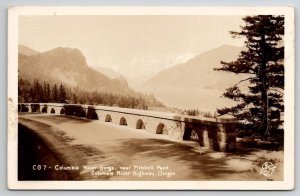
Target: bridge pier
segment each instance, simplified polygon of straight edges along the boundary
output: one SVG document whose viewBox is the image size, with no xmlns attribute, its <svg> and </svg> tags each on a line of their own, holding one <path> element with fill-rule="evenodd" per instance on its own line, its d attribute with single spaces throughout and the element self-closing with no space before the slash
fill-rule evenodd
<svg viewBox="0 0 300 196">
<path fill-rule="evenodd" d="M 221 150 L 218 137 L 218 131 L 217 126 L 213 125 L 203 125 L 197 124 L 187 123 L 185 127 L 183 136 L 183 140 L 190 140 L 192 131 L 193 131 L 197 134 L 198 138 L 199 145 L 202 147 L 206 147 L 207 148 L 215 151 L 219 151 Z"/>
<path fill-rule="evenodd" d="M 237 129 L 236 127 L 237 123 L 237 119 L 235 117 L 228 115 L 223 115 L 219 117 L 215 120 L 218 122 L 218 137 L 220 145 L 220 149 L 223 151 L 233 151 L 236 147 L 236 133 Z"/>
<path fill-rule="evenodd" d="M 209 125 L 199 124 L 191 122 L 189 122 L 185 123 L 183 134 L 183 140 L 190 140 L 192 132 L 193 131 L 195 131 L 197 135 L 199 140 L 198 141 L 200 146 L 202 147 L 206 147 L 209 149 L 216 151 L 220 151 L 227 152 L 234 151 L 234 150 L 236 146 L 236 127 L 237 121 L 235 117 L 228 115 L 224 115 L 217 118 L 215 123 Z"/>
</svg>

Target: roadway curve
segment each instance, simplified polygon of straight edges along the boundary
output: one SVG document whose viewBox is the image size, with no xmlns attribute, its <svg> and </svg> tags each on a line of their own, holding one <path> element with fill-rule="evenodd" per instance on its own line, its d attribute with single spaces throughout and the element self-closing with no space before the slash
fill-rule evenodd
<svg viewBox="0 0 300 196">
<path fill-rule="evenodd" d="M 148 133 L 141 129 L 137 130 L 126 127 L 98 121 L 60 115 L 36 114 L 23 114 L 19 113 L 19 179 L 24 180 L 139 180 L 264 180 L 257 172 L 252 171 L 254 167 L 252 162 L 246 159 L 237 159 L 235 155 L 221 152 L 209 152 L 205 149 L 201 149 L 197 142 L 189 141 L 184 141 L 180 142 L 172 140 L 163 135 L 156 135 Z M 33 171 L 31 167 L 35 164 L 46 165 L 47 169 L 40 171 Z M 78 170 L 69 171 L 67 167 L 72 165 L 74 167 L 79 166 Z M 114 175 L 110 175 L 109 167 L 115 167 L 112 171 Z M 56 170 L 63 165 L 66 170 Z M 156 167 L 166 167 L 162 171 Z M 117 176 L 117 170 L 121 172 Z"/>
</svg>

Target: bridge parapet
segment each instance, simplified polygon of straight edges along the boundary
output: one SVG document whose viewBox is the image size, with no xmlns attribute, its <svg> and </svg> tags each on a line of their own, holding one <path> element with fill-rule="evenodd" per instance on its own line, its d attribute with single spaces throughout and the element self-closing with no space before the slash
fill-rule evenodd
<svg viewBox="0 0 300 196">
<path fill-rule="evenodd" d="M 132 109 L 115 107 L 72 104 L 48 103 L 19 103 L 18 108 L 19 112 L 34 112 L 67 115 L 92 119 L 99 120 L 103 122 L 108 122 L 137 129 L 143 129 L 148 132 L 155 134 L 165 134 L 174 139 L 181 140 L 190 140 L 193 133 L 196 133 L 200 146 L 206 147 L 218 151 L 232 151 L 235 149 L 236 139 L 236 128 L 237 120 L 233 117 L 228 115 L 224 115 L 217 118 L 207 118 L 161 112 L 144 110 Z"/>
</svg>

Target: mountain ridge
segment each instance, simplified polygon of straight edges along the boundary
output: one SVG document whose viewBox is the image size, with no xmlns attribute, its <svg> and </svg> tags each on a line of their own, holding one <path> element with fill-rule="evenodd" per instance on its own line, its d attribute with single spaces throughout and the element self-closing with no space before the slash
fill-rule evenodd
<svg viewBox="0 0 300 196">
<path fill-rule="evenodd" d="M 215 86 L 224 84 L 224 79 L 226 79 L 227 86 L 229 86 L 230 81 L 227 81 L 231 79 L 230 77 L 223 77 L 222 81 L 218 80 L 219 76 L 224 75 L 233 75 L 229 73 L 219 72 L 212 69 L 215 68 L 220 67 L 220 61 L 232 61 L 236 59 L 242 48 L 238 47 L 229 45 L 223 45 L 221 46 L 204 52 L 185 62 L 171 67 L 161 71 L 143 84 L 148 87 L 155 86 L 155 87 L 162 86 L 180 86 L 184 87 L 193 86 L 202 86 L 198 84 L 210 83 L 210 84 Z M 211 76 L 217 77 L 217 78 L 211 78 Z"/>
<path fill-rule="evenodd" d="M 18 45 L 18 53 L 21 54 L 28 56 L 30 56 L 38 54 L 39 52 L 24 45 L 20 45 L 22 44 Z"/>
<path fill-rule="evenodd" d="M 227 72 L 214 70 L 214 68 L 221 67 L 220 61 L 224 61 L 228 62 L 236 60 L 243 47 L 239 47 L 228 45 L 224 45 L 204 52 L 183 63 L 175 65 L 167 69 L 163 70 L 147 81 L 138 89 L 145 93 L 151 93 L 164 104 L 169 107 L 174 107 L 184 109 L 193 109 L 197 108 L 202 111 L 206 111 L 215 112 L 217 108 L 228 107 L 235 105 L 236 103 L 231 100 L 223 98 L 222 96 L 226 89 L 232 86 L 248 76 L 247 74 L 238 74 Z M 247 87 L 248 83 L 246 82 L 241 84 L 242 89 Z"/>
<path fill-rule="evenodd" d="M 90 91 L 106 92 L 121 93 L 130 93 L 132 90 L 123 82 L 122 84 L 120 81 L 108 78 L 108 77 L 92 69 L 87 65 L 85 57 L 79 49 L 58 47 L 47 51 L 38 53 L 38 52 L 31 55 L 25 55 L 22 51 L 19 54 L 19 75 L 27 78 L 31 80 L 41 78 L 44 80 L 63 83 L 75 88 L 78 87 L 85 90 Z M 30 51 L 30 48 L 26 46 L 26 50 Z"/>
</svg>

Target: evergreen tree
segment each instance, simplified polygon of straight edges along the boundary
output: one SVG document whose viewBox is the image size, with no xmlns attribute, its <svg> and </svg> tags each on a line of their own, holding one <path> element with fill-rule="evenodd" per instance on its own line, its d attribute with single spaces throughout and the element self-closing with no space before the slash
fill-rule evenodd
<svg viewBox="0 0 300 196">
<path fill-rule="evenodd" d="M 76 104 L 78 103 L 78 98 L 74 92 L 73 97 L 73 103 Z"/>
<path fill-rule="evenodd" d="M 39 103 L 41 99 L 40 84 L 38 80 L 34 80 L 33 93 L 34 94 L 33 98 L 33 102 L 38 103 Z"/>
<path fill-rule="evenodd" d="M 48 102 L 47 91 L 47 84 L 44 80 L 43 86 L 43 90 L 42 88 L 43 94 L 43 102 L 46 102 L 44 103 Z"/>
<path fill-rule="evenodd" d="M 59 102 L 61 103 L 65 103 L 66 101 L 66 94 L 64 86 L 61 84 L 59 88 Z"/>
<path fill-rule="evenodd" d="M 47 102 L 51 102 L 51 92 L 49 83 L 47 83 L 46 92 L 46 96 Z"/>
<path fill-rule="evenodd" d="M 29 97 L 28 101 L 30 102 L 34 102 L 35 100 L 35 94 L 33 88 L 31 87 L 29 91 Z"/>
<path fill-rule="evenodd" d="M 27 79 L 19 77 L 18 82 L 18 101 L 21 103 L 39 103 L 46 102 L 66 103 L 67 96 L 69 98 L 68 102 L 72 103 L 81 104 L 88 104 L 92 105 L 94 104 L 99 105 L 97 104 L 112 106 L 116 106 L 128 108 L 147 109 L 149 104 L 157 104 L 161 105 L 158 101 L 151 97 L 149 99 L 143 95 L 135 94 L 134 96 L 118 95 L 105 92 L 88 92 L 84 91 L 77 87 L 73 89 L 67 88 L 62 84 L 58 87 L 57 83 L 50 88 L 50 84 L 44 80 L 41 84 L 39 80 L 31 81 Z"/>
<path fill-rule="evenodd" d="M 54 84 L 52 92 L 52 100 L 51 98 L 52 102 L 57 103 L 59 102 L 58 97 L 58 91 L 57 86 L 58 85 Z"/>
<path fill-rule="evenodd" d="M 269 136 L 274 137 L 283 136 L 283 130 L 280 125 L 283 123 L 280 119 L 280 113 L 284 111 L 283 100 L 284 78 L 284 48 L 283 44 L 284 26 L 284 16 L 262 15 L 248 16 L 243 18 L 245 25 L 241 27 L 241 31 L 237 32 L 230 32 L 234 36 L 246 38 L 245 45 L 246 49 L 241 52 L 237 60 L 233 62 L 221 62 L 222 68 L 215 69 L 237 73 L 246 73 L 250 76 L 227 90 L 223 95 L 226 97 L 239 102 L 235 107 L 219 109 L 217 113 L 224 114 L 228 113 L 235 116 L 239 119 L 244 121 L 244 128 L 247 130 L 256 130 L 260 132 L 261 139 L 265 139 Z M 247 92 L 242 92 L 239 87 L 239 84 L 248 80 L 250 84 Z"/>
</svg>

